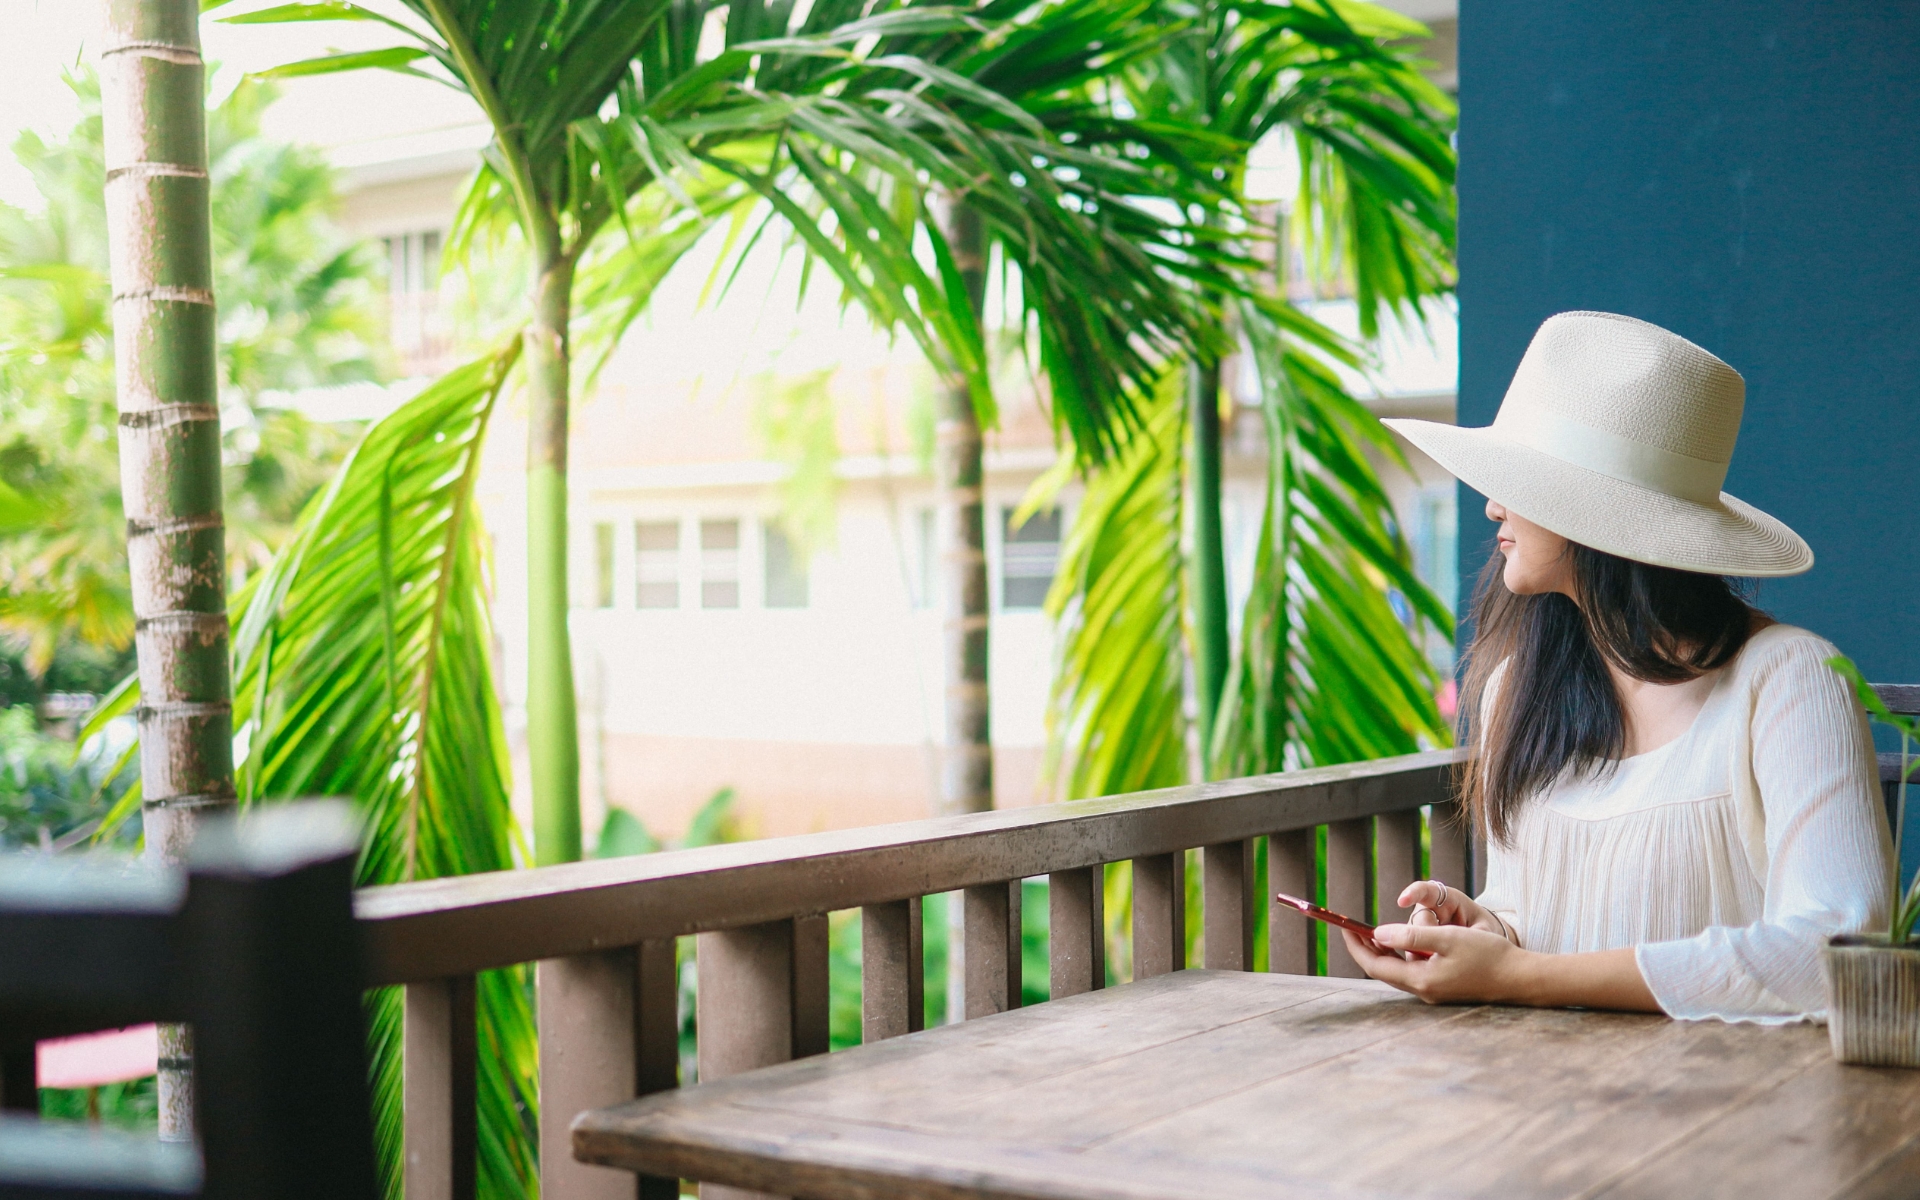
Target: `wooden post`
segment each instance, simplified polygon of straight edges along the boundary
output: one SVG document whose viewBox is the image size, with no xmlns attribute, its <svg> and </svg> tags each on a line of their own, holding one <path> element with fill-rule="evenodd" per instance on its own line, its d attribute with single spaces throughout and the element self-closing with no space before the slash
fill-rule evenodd
<svg viewBox="0 0 1920 1200">
<path fill-rule="evenodd" d="M 1185 853 L 1177 852 L 1133 859 L 1132 921 L 1133 925 L 1133 978 L 1137 981 L 1185 968 Z"/>
<path fill-rule="evenodd" d="M 1464 816 L 1455 802 L 1432 805 L 1429 818 L 1429 873 L 1431 877 L 1458 889 L 1471 892 L 1469 869 L 1468 832 Z"/>
<path fill-rule="evenodd" d="M 1251 839 L 1205 846 L 1202 859 L 1204 965 L 1209 969 L 1248 971 L 1252 962 L 1254 863 Z"/>
<path fill-rule="evenodd" d="M 406 1200 L 472 1200 L 476 1193 L 476 1046 L 474 978 L 465 976 L 404 986 L 402 1063 L 403 1075 L 403 1193 Z"/>
<path fill-rule="evenodd" d="M 1326 907 L 1346 915 L 1366 920 L 1370 890 L 1372 818 L 1362 817 L 1330 823 L 1327 827 L 1327 856 Z M 1346 949 L 1343 938 L 1338 931 L 1329 930 L 1327 938 L 1327 974 L 1334 977 L 1361 978 L 1365 974 Z"/>
<path fill-rule="evenodd" d="M 1313 974 L 1316 925 L 1290 907 L 1279 905 L 1271 896 L 1281 892 L 1312 900 L 1318 884 L 1315 856 L 1315 829 L 1311 827 L 1269 835 L 1269 878 L 1267 882 L 1269 913 L 1269 968 L 1273 973 Z"/>
<path fill-rule="evenodd" d="M 539 960 L 535 970 L 539 1048 L 539 1112 L 541 1196 L 554 1200 L 632 1200 L 637 1191 L 633 1173 L 579 1163 L 572 1156 L 571 1122 L 581 1111 L 627 1101 L 636 1095 L 635 955 L 631 949 Z"/>
<path fill-rule="evenodd" d="M 924 1027 L 924 975 L 922 905 L 919 897 L 862 907 L 862 1041 L 873 1042 L 919 1030 Z"/>
<path fill-rule="evenodd" d="M 795 917 L 792 923 L 794 952 L 791 992 L 792 1057 L 799 1058 L 828 1053 L 830 1047 L 829 925 L 825 913 Z"/>
<path fill-rule="evenodd" d="M 1375 818 L 1376 832 L 1377 882 L 1375 900 L 1375 923 L 1393 923 L 1403 921 L 1411 912 L 1410 908 L 1403 909 L 1399 903 L 1400 892 L 1420 877 L 1421 816 L 1417 809 L 1379 815 Z"/>
<path fill-rule="evenodd" d="M 696 947 L 698 979 L 697 1017 L 699 1074 L 702 1081 L 717 1080 L 792 1059 L 796 1040 L 795 1007 L 796 922 L 779 921 L 698 935 Z M 704 1183 L 700 1185 L 701 1200 L 761 1200 L 761 1193 Z"/>
<path fill-rule="evenodd" d="M 635 1096 L 643 1096 L 678 1087 L 679 1054 L 678 974 L 675 940 L 669 939 L 645 941 L 635 948 L 635 1001 L 634 1024 L 635 1064 Z M 639 1200 L 676 1200 L 680 1192 L 680 1180 L 641 1174 L 638 1185 Z"/>
<path fill-rule="evenodd" d="M 971 1019 L 1020 1007 L 1022 978 L 1021 947 L 1021 880 L 964 889 L 962 899 L 963 911 L 965 1019 Z"/>
<path fill-rule="evenodd" d="M 31 1044 L 25 1048 L 0 1052 L 0 1111 L 23 1112 L 38 1115 L 39 1109 L 36 1069 L 36 1050 Z"/>
<path fill-rule="evenodd" d="M 1104 987 L 1104 867 L 1095 866 L 1054 872 L 1050 876 L 1050 901 L 1049 912 L 1051 939 L 1050 999 L 1058 999 Z"/>
</svg>

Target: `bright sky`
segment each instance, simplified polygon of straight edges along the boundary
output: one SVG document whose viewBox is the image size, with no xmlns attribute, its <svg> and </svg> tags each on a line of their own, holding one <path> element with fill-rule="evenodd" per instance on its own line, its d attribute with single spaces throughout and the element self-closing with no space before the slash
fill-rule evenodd
<svg viewBox="0 0 1920 1200">
<path fill-rule="evenodd" d="M 59 134 L 70 127 L 78 113 L 61 75 L 77 63 L 95 63 L 102 0 L 0 0 L 0 86 L 0 200 L 29 206 L 38 202 L 30 182 L 8 151 L 20 130 Z M 269 136 L 331 147 L 474 124 L 480 116 L 469 100 L 447 88 L 383 72 L 369 72 L 283 82 L 283 99 L 270 110 L 266 120 Z M 210 19 L 202 24 L 205 55 L 220 68 L 213 87 L 218 94 L 244 73 L 340 49 L 360 49 L 394 44 L 399 36 L 376 25 L 349 23 L 231 26 Z M 266 0 L 241 0 L 218 15 L 267 6 Z M 400 10 L 394 0 L 373 0 L 365 6 L 386 11 Z"/>
</svg>

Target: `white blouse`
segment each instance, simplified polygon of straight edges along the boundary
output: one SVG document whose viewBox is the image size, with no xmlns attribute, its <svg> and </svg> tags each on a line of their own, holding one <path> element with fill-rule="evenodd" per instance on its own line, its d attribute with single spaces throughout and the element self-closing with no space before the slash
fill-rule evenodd
<svg viewBox="0 0 1920 1200">
<path fill-rule="evenodd" d="M 1490 844 L 1482 905 L 1504 917 L 1527 949 L 1561 954 L 1633 946 L 1641 974 L 1664 1012 L 1675 1018 L 1777 1023 L 1823 1016 L 1825 992 L 1819 949 L 1828 935 L 1883 927 L 1888 917 L 1891 846 L 1867 720 L 1850 686 L 1826 663 L 1838 650 L 1809 631 L 1777 624 L 1757 632 L 1720 674 L 1688 732 L 1651 752 L 1616 762 L 1611 771 L 1570 772 L 1520 809 L 1508 845 Z"/>
</svg>

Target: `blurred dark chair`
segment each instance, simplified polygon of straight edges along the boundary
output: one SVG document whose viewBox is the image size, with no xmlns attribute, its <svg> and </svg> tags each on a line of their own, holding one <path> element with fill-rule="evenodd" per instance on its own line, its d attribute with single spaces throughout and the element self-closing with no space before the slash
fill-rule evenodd
<svg viewBox="0 0 1920 1200">
<path fill-rule="evenodd" d="M 7 1200 L 193 1196 L 216 1200 L 373 1200 L 376 1190 L 361 991 L 365 972 L 351 908 L 358 829 L 349 805 L 320 801 L 260 808 L 244 819 L 210 819 L 196 840 L 185 872 L 130 862 L 24 855 L 0 857 L 0 1093 L 9 1109 L 37 1109 L 33 1045 L 41 1039 L 153 1021 L 187 1023 L 193 1028 L 197 1145 L 160 1143 L 151 1135 L 12 1115 L 0 1120 L 0 1198 Z"/>
<path fill-rule="evenodd" d="M 1898 752 L 1878 754 L 1883 797 L 1890 828 L 1898 836 L 1898 796 L 1902 756 Z M 1897 715 L 1908 716 L 1920 715 L 1920 685 L 1873 684 L 1874 690 L 1888 710 Z M 1910 798 L 1920 802 L 1920 770 L 1914 770 L 1915 779 L 1909 782 Z M 1915 744 L 1910 769 L 1920 766 L 1920 744 Z"/>
</svg>

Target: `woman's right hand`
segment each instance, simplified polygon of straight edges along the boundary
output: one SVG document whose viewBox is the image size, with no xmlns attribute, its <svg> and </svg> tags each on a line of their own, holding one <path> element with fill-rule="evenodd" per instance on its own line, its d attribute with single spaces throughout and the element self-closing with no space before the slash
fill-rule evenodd
<svg viewBox="0 0 1920 1200">
<path fill-rule="evenodd" d="M 1448 925 L 1485 930 L 1511 940 L 1511 934 L 1500 919 L 1462 890 L 1434 880 L 1422 880 L 1408 885 L 1399 896 L 1398 902 L 1401 908 L 1413 907 L 1414 911 L 1404 923 L 1419 926 Z"/>
</svg>

